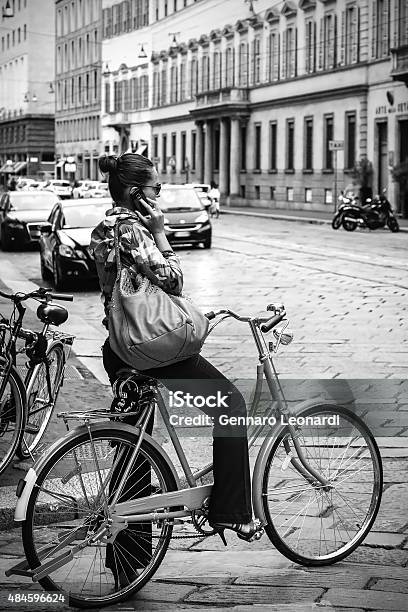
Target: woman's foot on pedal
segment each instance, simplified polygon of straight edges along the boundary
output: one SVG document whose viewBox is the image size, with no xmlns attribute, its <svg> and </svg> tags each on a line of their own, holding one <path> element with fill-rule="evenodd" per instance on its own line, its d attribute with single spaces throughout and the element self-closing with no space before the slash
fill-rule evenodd
<svg viewBox="0 0 408 612">
<path fill-rule="evenodd" d="M 261 538 L 264 533 L 264 529 L 260 520 L 256 519 L 250 522 L 245 524 L 217 522 L 211 523 L 210 524 L 222 540 L 225 546 L 227 545 L 224 533 L 225 528 L 236 532 L 239 538 L 248 542 L 252 542 Z"/>
</svg>

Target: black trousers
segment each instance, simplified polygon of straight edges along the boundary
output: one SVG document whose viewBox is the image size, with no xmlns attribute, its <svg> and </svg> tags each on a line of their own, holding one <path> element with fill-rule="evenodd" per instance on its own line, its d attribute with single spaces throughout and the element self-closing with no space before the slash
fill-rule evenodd
<svg viewBox="0 0 408 612">
<path fill-rule="evenodd" d="M 244 425 L 236 426 L 219 421 L 220 412 L 228 417 L 246 417 L 246 407 L 244 397 L 229 380 L 201 355 L 196 355 L 181 362 L 160 368 L 143 370 L 142 374 L 160 380 L 171 392 L 181 391 L 195 396 L 199 395 L 208 396 L 208 394 L 225 398 L 222 409 L 208 406 L 201 408 L 204 413 L 214 418 L 213 443 L 213 472 L 214 482 L 209 509 L 209 520 L 215 522 L 229 522 L 246 523 L 250 521 L 252 516 L 249 461 L 246 429 Z M 111 384 L 116 380 L 118 370 L 129 366 L 112 351 L 108 339 L 102 347 L 104 367 L 108 374 Z M 153 423 L 149 423 L 149 433 Z"/>
</svg>

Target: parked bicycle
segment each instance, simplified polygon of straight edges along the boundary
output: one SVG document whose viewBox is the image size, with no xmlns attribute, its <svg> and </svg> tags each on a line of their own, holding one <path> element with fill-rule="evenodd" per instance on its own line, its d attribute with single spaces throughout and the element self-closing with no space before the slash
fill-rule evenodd
<svg viewBox="0 0 408 612">
<path fill-rule="evenodd" d="M 54 293 L 45 288 L 40 288 L 30 293 L 8 294 L 0 291 L 0 296 L 10 300 L 14 307 L 9 319 L 0 316 L 0 474 L 5 470 L 16 454 L 22 459 L 33 457 L 34 451 L 38 446 L 49 422 L 63 380 L 66 361 L 75 336 L 48 329 L 50 325 L 59 326 L 67 320 L 69 312 L 63 307 L 49 301 L 53 299 L 71 301 L 74 296 Z M 29 299 L 37 300 L 40 304 L 37 310 L 37 317 L 43 324 L 42 331 L 36 332 L 22 327 L 24 317 L 26 310 L 22 303 Z M 17 365 L 17 355 L 24 353 L 28 356 L 27 369 L 24 380 L 20 374 Z M 25 345 L 18 349 L 17 342 L 20 338 L 25 341 Z"/>
<path fill-rule="evenodd" d="M 212 485 L 202 481 L 212 471 L 212 463 L 193 473 L 154 380 L 130 369 L 121 372 L 114 391 L 124 391 L 135 399 L 131 412 L 115 412 L 114 422 L 101 420 L 112 417 L 108 410 L 60 413 L 68 428 L 70 420 L 85 422 L 55 442 L 19 483 L 15 521 L 22 521 L 22 535 L 26 559 L 5 573 L 29 576 L 48 590 L 64 592 L 71 607 L 97 607 L 120 602 L 143 587 L 160 566 L 172 538 L 174 525 L 189 518 L 197 533 L 192 537 L 216 535 L 206 519 Z M 264 417 L 249 431 L 249 448 L 257 452 L 252 479 L 254 515 L 262 524 L 273 545 L 290 560 L 309 566 L 332 564 L 347 557 L 367 536 L 378 512 L 382 491 L 382 462 L 374 437 L 362 420 L 350 410 L 330 402 L 306 401 L 290 409 L 276 371 L 273 356 L 281 345 L 289 344 L 293 336 L 288 330 L 284 305 L 272 304 L 268 308 L 273 314 L 267 317 L 240 316 L 228 309 L 207 313 L 210 320 L 220 317 L 211 330 L 221 321 L 230 317 L 249 324 L 259 355 L 256 384 L 248 417 Z M 147 423 L 157 405 L 183 470 L 188 486 L 183 488 L 173 463 L 163 449 L 146 431 Z M 271 396 L 266 410 L 260 411 L 264 378 Z M 132 426 L 117 420 L 135 416 L 136 424 Z M 273 329 L 273 341 L 268 343 L 264 334 Z M 328 425 L 316 424 L 330 417 L 335 424 Z M 268 424 L 277 418 L 275 428 Z"/>
</svg>

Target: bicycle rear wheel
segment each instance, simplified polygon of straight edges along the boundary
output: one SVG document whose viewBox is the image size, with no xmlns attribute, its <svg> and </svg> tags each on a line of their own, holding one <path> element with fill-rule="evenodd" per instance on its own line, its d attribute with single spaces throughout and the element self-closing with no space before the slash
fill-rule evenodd
<svg viewBox="0 0 408 612">
<path fill-rule="evenodd" d="M 21 438 L 25 417 L 23 401 L 19 388 L 19 381 L 17 372 L 12 369 L 9 374 L 8 380 L 0 397 L 0 474 L 4 472 L 12 460 Z M 2 368 L 2 363 L 0 363 L 0 391 L 3 386 L 4 378 L 4 371 Z"/>
<path fill-rule="evenodd" d="M 78 546 L 69 561 L 40 579 L 40 583 L 46 590 L 63 592 L 69 598 L 69 605 L 82 608 L 97 607 L 120 602 L 144 586 L 158 568 L 167 550 L 171 538 L 173 525 L 172 521 L 129 523 L 127 528 L 119 532 L 111 543 L 98 538 L 92 543 L 91 538 L 110 515 L 109 502 L 117 488 L 119 480 L 137 442 L 137 435 L 120 429 L 121 425 L 110 425 L 92 430 L 92 443 L 86 431 L 62 444 L 56 452 L 49 457 L 39 474 L 28 503 L 26 519 L 22 526 L 24 550 L 31 569 L 56 558 Z M 132 468 L 119 502 L 176 489 L 174 477 L 168 465 L 147 440 L 143 440 L 138 456 Z M 45 545 L 49 547 L 45 555 L 41 550 Z"/>
<path fill-rule="evenodd" d="M 275 441 L 266 462 L 262 483 L 262 501 L 267 523 L 265 530 L 275 547 L 288 558 L 300 564 L 316 566 L 331 564 L 343 559 L 359 546 L 370 530 L 379 509 L 382 492 L 382 466 L 380 454 L 373 435 L 361 419 L 345 408 L 322 405 L 313 407 L 300 413 L 297 417 L 310 417 L 298 430 L 297 439 L 308 463 L 330 482 L 326 488 L 317 481 L 310 482 L 293 466 L 293 458 L 297 458 L 297 453 L 287 427 Z M 328 416 L 334 416 L 336 424 L 316 425 L 319 419 L 323 424 Z"/>
<path fill-rule="evenodd" d="M 60 386 L 65 359 L 63 345 L 60 343 L 50 345 L 45 356 L 49 362 L 49 370 L 51 389 L 51 397 L 50 394 L 47 379 L 47 369 L 45 361 L 36 366 L 30 378 L 26 381 L 27 391 L 27 419 L 23 435 L 16 451 L 18 456 L 22 459 L 30 457 L 39 443 L 46 429 L 53 412 Z"/>
</svg>

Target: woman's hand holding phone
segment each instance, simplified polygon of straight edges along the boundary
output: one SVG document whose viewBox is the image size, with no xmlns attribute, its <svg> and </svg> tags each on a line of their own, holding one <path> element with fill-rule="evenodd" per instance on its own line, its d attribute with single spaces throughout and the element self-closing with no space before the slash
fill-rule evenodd
<svg viewBox="0 0 408 612">
<path fill-rule="evenodd" d="M 144 226 L 154 235 L 160 233 L 164 233 L 164 216 L 162 212 L 158 206 L 156 201 L 149 198 L 146 195 L 144 198 L 140 198 L 139 200 L 146 210 L 149 215 L 143 216 L 139 211 L 135 211 L 135 212 Z"/>
</svg>

